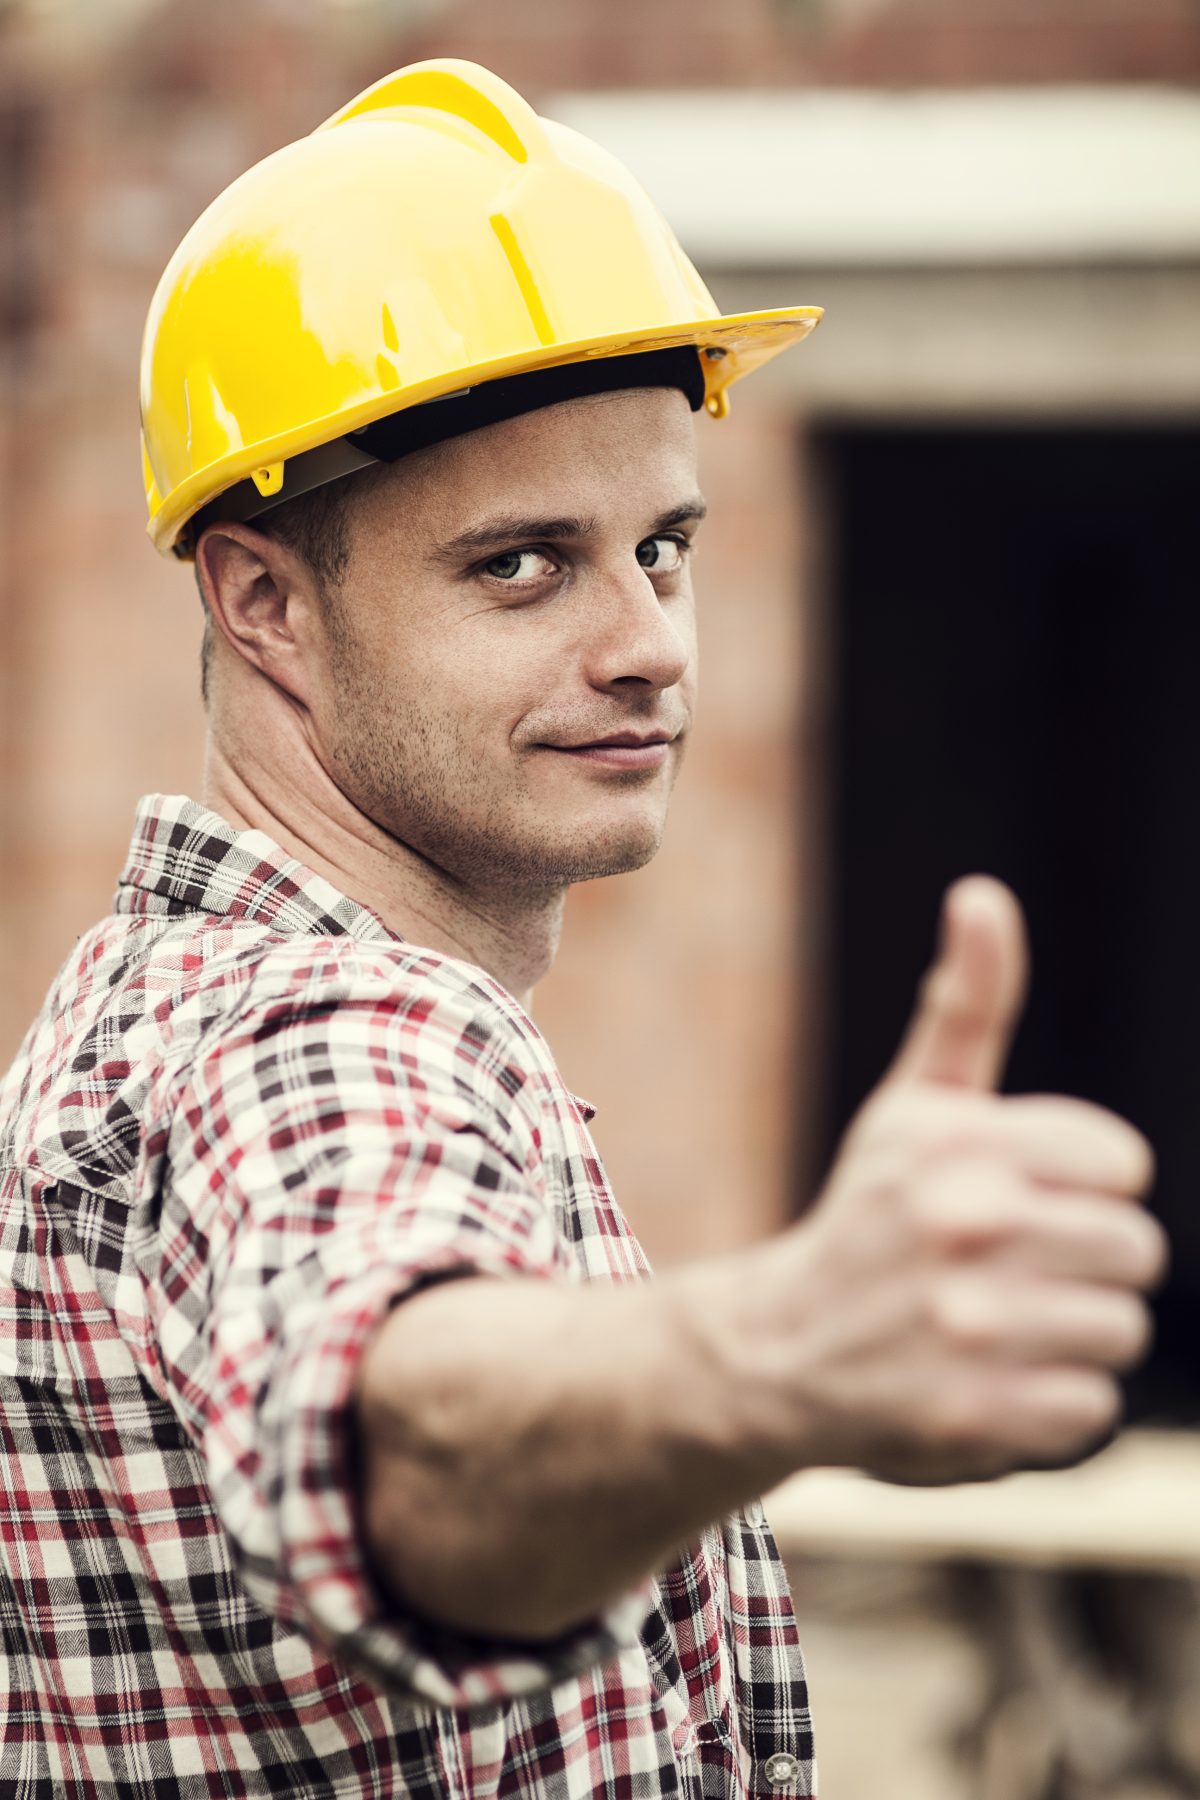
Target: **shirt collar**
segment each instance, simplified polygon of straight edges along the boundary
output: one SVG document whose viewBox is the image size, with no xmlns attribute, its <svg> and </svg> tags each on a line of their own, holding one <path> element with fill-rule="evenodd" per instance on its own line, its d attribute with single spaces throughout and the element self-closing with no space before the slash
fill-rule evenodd
<svg viewBox="0 0 1200 1800">
<path fill-rule="evenodd" d="M 123 915 L 172 916 L 200 912 L 261 923 L 287 934 L 344 935 L 367 941 L 404 942 L 373 910 L 352 899 L 259 830 L 239 831 L 220 816 L 185 796 L 152 794 L 139 801 L 129 853 L 118 882 L 113 911 Z M 480 970 L 477 978 L 524 1018 L 529 1031 L 541 1035 L 512 998 Z M 572 1096 L 586 1123 L 595 1116 L 595 1107 L 579 1096 Z"/>
<path fill-rule="evenodd" d="M 202 912 L 265 924 L 282 932 L 351 936 L 359 939 L 401 941 L 374 912 L 346 895 L 259 830 L 237 830 L 219 815 L 184 796 L 148 795 L 139 802 L 129 854 L 119 880 L 113 909 L 120 914 L 163 916 Z"/>
</svg>

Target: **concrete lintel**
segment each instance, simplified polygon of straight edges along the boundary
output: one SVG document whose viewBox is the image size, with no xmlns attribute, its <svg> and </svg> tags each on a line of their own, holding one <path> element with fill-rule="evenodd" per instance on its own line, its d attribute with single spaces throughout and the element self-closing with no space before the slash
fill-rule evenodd
<svg viewBox="0 0 1200 1800">
<path fill-rule="evenodd" d="M 667 214 L 688 252 L 705 268 L 983 264 L 997 262 L 1161 261 L 1200 255 L 1200 92 L 1159 88 L 1083 86 L 959 91 L 874 92 L 843 90 L 562 94 L 544 103 L 545 113 L 594 137 L 628 164 Z"/>
<path fill-rule="evenodd" d="M 811 339 L 775 359 L 733 394 L 733 405 L 781 407 L 812 418 L 1055 419 L 1085 422 L 1193 422 L 1200 410 L 1200 267 L 1041 268 L 767 271 L 717 274 L 714 295 L 724 311 L 735 311 L 810 302 L 825 305 L 825 318 Z"/>
</svg>

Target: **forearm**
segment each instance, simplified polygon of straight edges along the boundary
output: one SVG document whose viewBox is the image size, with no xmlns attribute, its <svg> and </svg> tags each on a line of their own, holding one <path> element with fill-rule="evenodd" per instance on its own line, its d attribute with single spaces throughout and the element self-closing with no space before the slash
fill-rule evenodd
<svg viewBox="0 0 1200 1800">
<path fill-rule="evenodd" d="M 1053 1098 L 1009 1099 L 913 1077 L 914 1059 L 965 1054 L 975 1013 L 948 1003 L 947 969 L 940 969 L 897 1070 L 860 1111 L 819 1201 L 804 1221 L 772 1241 L 644 1285 L 564 1287 L 541 1281 L 464 1280 L 431 1290 L 396 1307 L 365 1352 L 358 1389 L 367 1544 L 382 1575 L 404 1601 L 438 1622 L 479 1634 L 538 1639 L 583 1623 L 652 1571 L 700 1528 L 794 1469 L 817 1462 L 857 1465 L 907 1480 L 970 1480 L 1081 1456 L 1111 1429 L 1121 1402 L 1115 1375 L 1143 1354 L 1150 1324 L 1142 1294 L 1161 1277 L 1166 1252 L 1161 1230 L 1128 1200 L 1148 1188 L 1153 1164 L 1146 1144 L 1125 1122 L 1081 1102 Z"/>
<path fill-rule="evenodd" d="M 550 1283 L 465 1280 L 434 1288 L 395 1309 L 364 1356 L 357 1401 L 364 1474 L 363 1513 L 368 1543 L 380 1574 L 399 1597 L 431 1618 L 469 1632 L 532 1639 L 547 1637 L 587 1620 L 659 1566 L 675 1547 L 785 1471 L 787 1456 L 774 1441 L 767 1396 L 757 1417 L 752 1396 L 764 1393 L 748 1368 L 752 1334 L 728 1327 L 747 1301 L 736 1259 L 642 1286 L 565 1288 Z"/>
</svg>

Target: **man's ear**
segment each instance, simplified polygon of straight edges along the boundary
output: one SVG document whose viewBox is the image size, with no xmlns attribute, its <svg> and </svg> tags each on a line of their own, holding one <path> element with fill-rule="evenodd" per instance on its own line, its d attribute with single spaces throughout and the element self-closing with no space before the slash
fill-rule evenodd
<svg viewBox="0 0 1200 1800">
<path fill-rule="evenodd" d="M 314 627 L 319 616 L 314 578 L 302 560 L 281 542 L 238 522 L 214 523 L 202 533 L 196 548 L 197 575 L 216 631 L 234 653 L 294 698 L 306 702 L 308 693 L 309 651 L 315 636 Z"/>
</svg>

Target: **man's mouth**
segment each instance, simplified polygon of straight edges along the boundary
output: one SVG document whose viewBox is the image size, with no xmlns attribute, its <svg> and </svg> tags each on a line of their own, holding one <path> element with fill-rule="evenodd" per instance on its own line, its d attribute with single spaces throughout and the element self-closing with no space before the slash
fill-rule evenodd
<svg viewBox="0 0 1200 1800">
<path fill-rule="evenodd" d="M 582 761 L 619 769 L 631 770 L 656 768 L 666 761 L 675 738 L 668 732 L 639 733 L 625 730 L 576 744 L 548 744 L 543 747 Z"/>
</svg>

